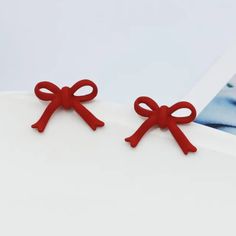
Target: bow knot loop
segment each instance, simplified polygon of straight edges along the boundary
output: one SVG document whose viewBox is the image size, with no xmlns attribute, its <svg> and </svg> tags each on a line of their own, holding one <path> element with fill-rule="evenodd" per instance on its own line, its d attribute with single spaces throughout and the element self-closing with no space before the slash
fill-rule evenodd
<svg viewBox="0 0 236 236">
<path fill-rule="evenodd" d="M 60 106 L 67 110 L 73 108 L 85 121 L 93 130 L 97 130 L 95 128 L 104 126 L 104 122 L 103 122 L 98 119 L 88 110 L 80 103 L 86 102 L 91 100 L 97 96 L 98 90 L 96 84 L 89 80 L 82 80 L 74 84 L 71 88 L 66 86 L 61 89 L 54 84 L 50 82 L 41 82 L 36 85 L 35 89 L 35 93 L 38 98 L 45 101 L 52 101 L 50 103 L 41 117 L 38 122 L 37 122 L 31 127 L 38 129 L 39 132 L 43 132 L 49 120 L 52 115 Z M 92 87 L 91 93 L 79 96 L 74 94 L 81 88 L 87 86 Z M 42 91 L 42 89 L 50 91 L 50 93 Z"/>
</svg>

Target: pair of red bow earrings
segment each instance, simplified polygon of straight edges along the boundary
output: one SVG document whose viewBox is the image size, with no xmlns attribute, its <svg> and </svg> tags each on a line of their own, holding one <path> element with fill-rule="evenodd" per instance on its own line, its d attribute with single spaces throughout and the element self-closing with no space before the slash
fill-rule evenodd
<svg viewBox="0 0 236 236">
<path fill-rule="evenodd" d="M 154 126 L 158 126 L 162 129 L 166 128 L 169 129 L 184 153 L 187 154 L 190 152 L 196 152 L 198 148 L 194 147 L 176 124 L 186 124 L 192 122 L 196 117 L 196 110 L 193 105 L 187 102 L 180 102 L 170 107 L 164 106 L 159 107 L 155 101 L 148 97 L 139 97 L 134 104 L 135 111 L 140 115 L 148 118 L 133 135 L 125 139 L 125 141 L 129 142 L 132 147 L 136 147 L 142 138 L 149 129 Z M 61 89 L 54 84 L 49 82 L 41 82 L 36 85 L 35 89 L 35 93 L 38 98 L 45 101 L 51 101 L 41 117 L 36 123 L 32 125 L 32 128 L 36 128 L 39 132 L 43 132 L 52 114 L 60 107 L 68 110 L 73 108 L 94 131 L 99 127 L 105 126 L 104 122 L 95 117 L 89 110 L 82 105 L 82 103 L 93 99 L 97 96 L 98 90 L 96 84 L 89 80 L 82 80 L 70 87 L 64 87 Z M 191 110 L 190 116 L 180 117 L 176 117 L 171 114 L 182 108 Z M 80 88 L 90 86 L 92 89 L 91 93 L 84 95 L 74 95 Z M 141 104 L 144 104 L 150 108 L 150 110 L 142 107 Z M 41 89 L 47 89 L 51 93 L 43 92 Z"/>
</svg>

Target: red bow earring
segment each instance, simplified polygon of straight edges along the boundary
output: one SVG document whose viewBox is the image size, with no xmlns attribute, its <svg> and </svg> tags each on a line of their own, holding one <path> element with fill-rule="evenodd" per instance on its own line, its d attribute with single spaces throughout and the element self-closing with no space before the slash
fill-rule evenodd
<svg viewBox="0 0 236 236">
<path fill-rule="evenodd" d="M 166 128 L 169 129 L 184 153 L 184 154 L 188 154 L 190 152 L 197 152 L 197 147 L 193 146 L 184 134 L 176 124 L 186 124 L 192 122 L 196 117 L 196 110 L 193 105 L 187 102 L 180 102 L 170 107 L 164 106 L 159 107 L 155 101 L 148 97 L 139 97 L 135 102 L 134 107 L 136 112 L 140 115 L 148 118 L 140 127 L 131 137 L 125 139 L 126 142 L 129 142 L 132 147 L 136 147 L 142 138 L 149 129 L 154 126 L 158 126 L 162 129 Z M 189 116 L 183 117 L 176 117 L 171 114 L 180 109 L 188 109 L 192 112 Z M 150 108 L 151 110 L 146 109 L 140 106 L 144 104 Z"/>
<path fill-rule="evenodd" d="M 60 107 L 62 107 L 67 110 L 73 108 L 84 120 L 93 130 L 97 130 L 95 128 L 104 126 L 104 122 L 98 119 L 88 110 L 81 104 L 84 102 L 89 101 L 93 99 L 97 96 L 98 90 L 96 84 L 89 80 L 81 80 L 72 86 L 71 88 L 67 87 L 59 88 L 54 84 L 50 82 L 41 82 L 36 85 L 35 89 L 35 93 L 38 98 L 44 101 L 51 101 L 41 117 L 36 123 L 32 125 L 32 128 L 36 128 L 39 132 L 43 132 L 50 118 L 55 111 Z M 81 88 L 87 86 L 92 88 L 91 93 L 84 95 L 78 96 L 74 94 Z M 50 93 L 41 91 L 41 89 L 46 89 L 52 93 Z"/>
</svg>

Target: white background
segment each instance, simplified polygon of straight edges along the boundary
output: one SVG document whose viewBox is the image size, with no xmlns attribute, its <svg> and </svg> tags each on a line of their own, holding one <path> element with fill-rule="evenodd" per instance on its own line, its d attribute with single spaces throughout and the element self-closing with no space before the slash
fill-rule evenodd
<svg viewBox="0 0 236 236">
<path fill-rule="evenodd" d="M 121 140 L 137 127 L 137 116 L 134 112 L 127 113 L 114 106 L 107 107 L 105 115 L 95 102 L 94 109 L 101 118 L 109 119 L 112 124 L 93 135 L 74 117 L 66 112 L 54 117 L 44 136 L 38 135 L 30 129 L 30 125 L 41 113 L 44 106 L 34 106 L 39 102 L 22 96 L 19 103 L 7 96 L 0 100 L 1 113 L 0 132 L 1 148 L 0 169 L 0 234 L 4 236 L 51 236 L 58 235 L 80 236 L 167 235 L 220 235 L 235 236 L 236 184 L 235 158 L 226 154 L 223 150 L 235 150 L 235 140 L 225 133 L 209 135 L 217 130 L 201 133 L 198 129 L 186 129 L 188 136 L 193 143 L 213 144 L 205 147 L 199 146 L 199 152 L 188 158 L 184 157 L 170 134 L 156 132 L 147 136 L 138 150 L 132 150 Z M 224 52 L 236 40 L 236 0 L 216 0 L 96 0 L 0 0 L 0 91 L 18 90 L 32 91 L 36 81 L 49 80 L 61 85 L 69 85 L 81 78 L 88 78 L 97 82 L 100 89 L 100 98 L 116 102 L 127 103 L 144 94 L 151 96 L 161 103 L 173 102 L 187 93 Z M 213 146 L 221 149 L 224 152 L 214 152 Z M 218 145 L 223 139 L 227 146 Z M 120 125 L 116 125 L 116 118 L 119 119 Z M 29 107 L 37 109 L 34 113 Z"/>
<path fill-rule="evenodd" d="M 0 0 L 0 91 L 11 91 L 15 90 L 32 91 L 36 82 L 43 80 L 49 80 L 55 82 L 59 85 L 70 85 L 82 78 L 92 79 L 99 85 L 100 91 L 99 98 L 117 102 L 130 102 L 140 95 L 150 95 L 162 103 L 173 102 L 187 93 L 209 68 L 224 52 L 227 47 L 232 44 L 236 38 L 236 0 L 230 0 L 130 0 L 85 0 Z"/>
</svg>

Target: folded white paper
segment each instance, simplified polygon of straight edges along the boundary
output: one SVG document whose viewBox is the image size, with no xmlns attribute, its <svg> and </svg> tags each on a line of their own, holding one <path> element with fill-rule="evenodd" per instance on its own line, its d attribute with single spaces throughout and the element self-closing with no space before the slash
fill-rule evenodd
<svg viewBox="0 0 236 236">
<path fill-rule="evenodd" d="M 84 105 L 107 124 L 94 133 L 75 112 L 60 110 L 54 114 L 45 131 L 42 135 L 30 127 L 39 118 L 46 107 L 48 103 L 41 102 L 31 94 L 17 94 L 11 93 L 0 95 L 1 120 L 0 125 L 0 184 L 1 188 L 0 199 L 0 216 L 1 222 L 0 235 L 12 235 L 17 228 L 20 235 L 79 235 L 88 236 L 101 235 L 105 236 L 156 235 L 180 236 L 198 235 L 235 235 L 236 189 L 236 140 L 235 136 L 214 130 L 194 123 L 180 127 L 193 144 L 198 147 L 198 152 L 185 156 L 169 132 L 158 129 L 152 129 L 142 140 L 137 148 L 133 149 L 123 140 L 134 132 L 144 120 L 134 112 L 132 104 L 128 107 L 96 101 Z"/>
</svg>

